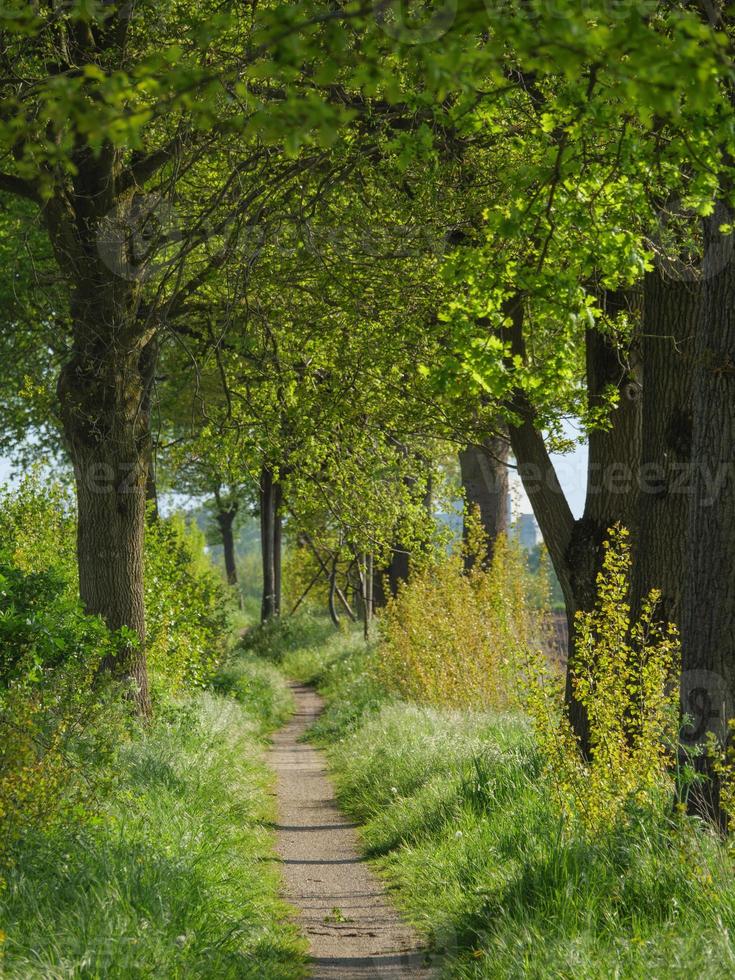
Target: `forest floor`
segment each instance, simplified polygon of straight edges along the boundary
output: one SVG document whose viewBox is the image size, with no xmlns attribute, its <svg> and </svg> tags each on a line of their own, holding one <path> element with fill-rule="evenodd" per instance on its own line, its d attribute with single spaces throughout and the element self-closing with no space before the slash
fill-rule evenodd
<svg viewBox="0 0 735 980">
<path fill-rule="evenodd" d="M 283 863 L 284 897 L 297 910 L 299 927 L 309 940 L 314 980 L 395 980 L 432 975 L 418 934 L 404 924 L 386 896 L 383 885 L 361 856 L 355 827 L 338 808 L 324 754 L 301 740 L 322 711 L 325 703 L 312 689 L 298 684 L 291 685 L 297 707 L 291 721 L 275 735 L 268 762 L 277 775 L 278 822 L 277 827 L 277 848 Z"/>
</svg>

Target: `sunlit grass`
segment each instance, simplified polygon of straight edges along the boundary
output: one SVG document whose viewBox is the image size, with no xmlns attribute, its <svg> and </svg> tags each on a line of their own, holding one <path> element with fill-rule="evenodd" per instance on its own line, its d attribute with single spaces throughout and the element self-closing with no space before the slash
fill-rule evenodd
<svg viewBox="0 0 735 980">
<path fill-rule="evenodd" d="M 271 781 L 261 756 L 263 734 L 284 719 L 289 707 L 289 692 L 274 668 L 246 661 L 230 664 L 219 684 L 242 701 L 204 693 L 165 711 L 148 732 L 122 748 L 116 760 L 114 780 L 101 803 L 98 819 L 22 838 L 14 853 L 16 863 L 7 875 L 7 887 L 0 899 L 0 925 L 5 934 L 0 974 L 12 978 L 190 978 L 257 978 L 287 980 L 304 974 L 304 947 L 277 896 L 280 875 L 273 854 Z"/>
<path fill-rule="evenodd" d="M 408 704 L 387 696 L 374 679 L 372 653 L 358 637 L 327 633 L 327 643 L 315 650 L 312 626 L 305 642 L 292 635 L 275 658 L 304 679 L 317 681 L 329 704 L 311 734 L 329 753 L 342 806 L 361 826 L 365 850 L 375 861 L 407 917 L 422 929 L 441 957 L 444 976 L 467 978 L 631 978 L 722 977 L 735 975 L 735 884 L 731 861 L 720 841 L 699 825 L 675 814 L 651 815 L 622 831 L 585 841 L 565 833 L 526 720 L 521 715 L 449 710 Z"/>
</svg>

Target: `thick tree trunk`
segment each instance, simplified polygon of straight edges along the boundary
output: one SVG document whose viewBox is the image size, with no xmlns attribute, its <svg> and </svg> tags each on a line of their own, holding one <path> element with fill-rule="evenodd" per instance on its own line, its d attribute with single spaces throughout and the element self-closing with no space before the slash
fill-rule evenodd
<svg viewBox="0 0 735 980">
<path fill-rule="evenodd" d="M 719 225 L 733 222 L 732 213 L 718 204 L 712 217 L 705 222 L 705 252 L 702 289 L 702 314 L 696 338 L 693 398 L 692 457 L 693 493 L 689 517 L 688 553 L 689 563 L 685 577 L 682 619 L 682 672 L 681 691 L 682 711 L 692 719 L 683 736 L 691 744 L 701 744 L 711 732 L 722 745 L 728 741 L 728 723 L 735 715 L 735 507 L 735 273 L 731 237 L 720 234 Z M 696 805 L 708 816 L 722 824 L 718 782 L 714 779 L 694 794 Z M 697 760 L 701 769 L 711 778 L 706 753 Z"/>
<path fill-rule="evenodd" d="M 638 533 L 635 545 L 633 608 L 639 610 L 643 599 L 654 588 L 661 590 L 662 602 L 660 613 L 663 620 L 681 623 L 682 591 L 686 574 L 687 537 L 691 490 L 692 384 L 694 365 L 694 347 L 700 310 L 701 285 L 695 281 L 670 278 L 659 269 L 647 274 L 644 287 L 644 323 L 642 335 L 643 372 L 643 406 Z"/>
<path fill-rule="evenodd" d="M 143 552 L 150 437 L 145 405 L 145 379 L 141 370 L 141 343 L 119 331 L 92 330 L 81 324 L 75 332 L 79 342 L 59 378 L 59 398 L 65 435 L 75 470 L 78 511 L 78 555 L 80 596 L 86 612 L 101 616 L 112 631 L 125 627 L 137 634 L 138 643 L 125 645 L 106 665 L 117 677 L 134 682 L 136 700 L 142 713 L 150 712 L 145 652 L 145 622 L 143 576 Z"/>
<path fill-rule="evenodd" d="M 491 561 L 495 543 L 500 534 L 507 533 L 509 490 L 508 468 L 509 440 L 496 436 L 485 440 L 482 445 L 470 445 L 459 453 L 460 471 L 467 509 L 479 508 L 480 519 L 487 537 L 487 551 L 483 561 L 487 564 Z M 468 571 L 473 563 L 473 556 L 465 555 L 465 566 Z M 465 525 L 464 532 L 466 541 L 467 529 Z"/>
<path fill-rule="evenodd" d="M 149 408 L 156 358 L 157 325 L 140 314 L 141 283 L 125 262 L 132 245 L 132 194 L 118 195 L 117 179 L 122 165 L 122 152 L 105 143 L 95 154 L 82 145 L 74 155 L 75 170 L 67 185 L 43 204 L 42 214 L 58 264 L 70 289 L 70 314 L 73 341 L 71 353 L 60 374 L 58 388 L 62 424 L 75 472 L 78 502 L 78 553 L 80 596 L 86 611 L 101 616 L 111 629 L 127 628 L 137 634 L 137 642 L 124 645 L 106 665 L 118 676 L 133 682 L 136 700 L 142 713 L 150 711 L 145 654 L 145 626 L 143 580 L 143 544 L 146 508 L 146 490 L 151 451 Z M 113 15 L 107 37 L 114 58 L 127 28 L 121 19 L 115 26 Z M 122 233 L 113 258 L 101 247 L 110 222 Z M 77 51 L 79 63 L 90 61 L 90 51 Z"/>
<path fill-rule="evenodd" d="M 627 527 L 634 541 L 637 531 L 639 490 L 638 471 L 641 448 L 642 389 L 639 357 L 635 341 L 624 359 L 612 339 L 597 331 L 588 330 L 586 340 L 588 401 L 591 407 L 598 407 L 610 387 L 617 390 L 618 403 L 612 414 L 608 428 L 591 430 L 588 439 L 588 474 L 585 507 L 582 519 L 575 522 L 567 555 L 573 599 L 567 610 L 569 638 L 566 696 L 570 720 L 585 753 L 589 750 L 589 727 L 585 711 L 576 699 L 573 688 L 573 675 L 575 667 L 576 611 L 593 609 L 597 594 L 596 582 L 602 559 L 602 545 L 610 528 L 617 524 Z M 626 306 L 626 296 L 609 292 L 606 297 L 608 315 L 614 315 Z"/>
</svg>

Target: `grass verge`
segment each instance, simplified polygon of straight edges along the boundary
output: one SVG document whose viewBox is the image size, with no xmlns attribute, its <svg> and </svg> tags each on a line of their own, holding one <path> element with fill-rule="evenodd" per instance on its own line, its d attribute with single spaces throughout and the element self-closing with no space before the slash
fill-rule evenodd
<svg viewBox="0 0 735 980">
<path fill-rule="evenodd" d="M 217 680 L 218 693 L 202 693 L 163 712 L 149 730 L 119 747 L 97 814 L 20 839 L 0 899 L 0 975 L 18 980 L 76 978 L 261 978 L 265 980 L 294 980 L 305 974 L 305 948 L 278 897 L 279 876 L 272 849 L 273 800 L 270 795 L 270 777 L 261 759 L 262 738 L 288 715 L 291 696 L 279 672 L 245 654 L 235 658 Z"/>
<path fill-rule="evenodd" d="M 731 860 L 722 844 L 697 824 L 678 816 L 642 819 L 626 830 L 591 841 L 573 837 L 562 825 L 527 726 L 522 716 L 425 708 L 389 698 L 371 676 L 371 653 L 356 635 L 329 633 L 329 626 L 309 623 L 301 635 L 296 624 L 269 639 L 269 656 L 299 679 L 317 683 L 329 704 L 311 736 L 329 752 L 342 808 L 363 825 L 362 839 L 407 916 L 448 954 L 443 961 L 444 976 L 464 978 L 658 978 L 735 976 L 735 886 Z"/>
</svg>

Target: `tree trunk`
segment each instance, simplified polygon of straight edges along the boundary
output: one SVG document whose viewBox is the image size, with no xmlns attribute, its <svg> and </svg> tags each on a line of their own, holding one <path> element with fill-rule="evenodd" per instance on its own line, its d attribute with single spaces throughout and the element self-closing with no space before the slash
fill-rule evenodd
<svg viewBox="0 0 735 980">
<path fill-rule="evenodd" d="M 694 346 L 700 309 L 701 287 L 697 282 L 667 277 L 659 268 L 647 275 L 644 286 L 644 326 L 642 338 L 643 370 L 643 406 L 638 533 L 634 549 L 634 567 L 633 610 L 639 612 L 643 600 L 654 587 L 662 594 L 661 619 L 681 624 L 682 591 L 685 578 L 688 524 L 691 495 L 692 379 L 694 366 Z"/>
<path fill-rule="evenodd" d="M 402 582 L 408 581 L 410 572 L 410 556 L 408 550 L 402 547 L 398 547 L 392 550 L 391 560 L 388 569 L 388 581 L 391 594 L 395 597 Z"/>
<path fill-rule="evenodd" d="M 497 538 L 508 530 L 508 512 L 509 490 L 508 468 L 509 444 L 507 439 L 496 436 L 487 438 L 482 445 L 470 445 L 459 453 L 460 471 L 467 509 L 479 508 L 480 519 L 487 538 L 487 549 L 484 559 L 484 564 L 490 563 Z M 472 567 L 474 557 L 466 553 L 465 558 L 466 571 Z M 465 523 L 464 536 L 467 541 L 467 527 Z"/>
<path fill-rule="evenodd" d="M 150 438 L 145 402 L 145 379 L 141 370 L 141 348 L 145 345 L 121 331 L 86 328 L 86 322 L 75 329 L 77 345 L 61 373 L 58 386 L 63 428 L 76 475 L 78 518 L 77 545 L 81 602 L 88 613 L 101 616 L 111 630 L 126 628 L 137 634 L 138 642 L 126 644 L 104 665 L 120 678 L 133 681 L 135 699 L 143 715 L 150 712 L 145 650 L 145 621 L 143 575 L 144 534 Z"/>
<path fill-rule="evenodd" d="M 574 695 L 573 680 L 575 665 L 575 612 L 592 608 L 596 593 L 596 578 L 601 562 L 601 547 L 609 528 L 618 521 L 634 531 L 637 513 L 641 407 L 638 360 L 633 348 L 624 362 L 617 346 L 601 332 L 588 330 L 586 339 L 588 401 L 593 408 L 599 405 L 607 388 L 614 385 L 618 392 L 618 407 L 612 412 L 609 429 L 591 432 L 589 438 L 588 480 L 584 514 L 580 520 L 574 520 L 541 434 L 535 427 L 532 409 L 521 394 L 512 406 L 522 420 L 520 426 L 510 426 L 511 447 L 518 463 L 519 472 L 547 547 L 564 595 L 569 631 L 566 696 L 570 720 L 584 753 L 589 751 L 589 730 L 585 713 Z M 524 354 L 522 331 L 523 315 L 521 303 L 517 301 L 510 309 L 514 353 Z M 616 293 L 607 293 L 608 314 L 614 314 L 627 303 L 626 296 Z"/>
<path fill-rule="evenodd" d="M 328 606 L 331 620 L 334 626 L 339 628 L 340 624 L 340 619 L 336 607 L 335 598 L 337 591 L 337 556 L 333 560 L 331 571 L 329 575 L 329 589 Z"/>
<path fill-rule="evenodd" d="M 230 586 L 236 587 L 238 582 L 233 527 L 237 509 L 227 509 L 217 513 L 217 520 L 223 545 L 225 570 L 227 581 Z"/>
<path fill-rule="evenodd" d="M 696 337 L 694 369 L 692 447 L 691 451 L 693 492 L 689 517 L 688 551 L 689 563 L 685 577 L 682 618 L 682 669 L 681 694 L 682 710 L 692 720 L 682 735 L 692 745 L 700 745 L 711 732 L 722 745 L 728 743 L 728 723 L 735 715 L 735 516 L 735 275 L 731 237 L 720 234 L 719 225 L 733 222 L 729 210 L 718 204 L 712 217 L 705 221 L 705 252 L 702 289 L 702 315 Z M 723 825 L 724 819 L 720 809 L 718 780 L 713 777 L 710 783 L 694 792 L 694 800 L 701 812 Z M 706 754 L 696 760 L 706 776 L 712 777 Z"/>
<path fill-rule="evenodd" d="M 117 180 L 122 164 L 122 152 L 105 143 L 95 154 L 83 145 L 74 154 L 74 175 L 42 205 L 42 215 L 57 262 L 70 289 L 71 353 L 60 374 L 58 388 L 62 425 L 75 472 L 78 510 L 78 553 L 80 597 L 86 611 L 101 616 L 113 631 L 125 627 L 137 635 L 137 642 L 125 644 L 105 665 L 122 679 L 132 681 L 135 699 L 143 715 L 150 711 L 145 652 L 145 625 L 143 579 L 143 550 L 147 484 L 151 450 L 149 409 L 156 359 L 157 323 L 141 315 L 141 284 L 136 274 L 125 274 L 123 260 L 131 247 L 133 194 L 118 194 Z M 106 221 L 113 214 L 117 230 L 124 229 L 115 262 L 99 247 L 105 238 Z M 107 39 L 115 46 L 118 35 L 112 21 Z M 80 62 L 89 60 L 89 52 L 79 52 Z M 125 28 L 121 20 L 118 25 L 124 36 Z"/>
<path fill-rule="evenodd" d="M 283 498 L 281 482 L 274 482 L 273 491 L 274 498 L 273 529 L 273 551 L 274 573 L 274 611 L 276 616 L 280 616 L 281 612 L 282 598 L 282 504 Z"/>
<path fill-rule="evenodd" d="M 261 546 L 263 577 L 263 584 L 261 614 L 261 622 L 265 623 L 273 619 L 276 615 L 276 590 L 275 528 L 276 510 L 275 490 L 272 470 L 267 466 L 263 466 L 261 471 L 260 488 L 260 506 Z"/>
<path fill-rule="evenodd" d="M 149 420 L 151 416 L 156 367 L 158 362 L 159 346 L 158 339 L 155 334 L 144 348 L 140 360 L 140 368 L 144 386 L 143 401 L 143 412 Z M 148 520 L 155 523 L 159 518 L 159 507 L 156 476 L 154 439 L 149 438 L 149 455 L 147 469 L 146 491 L 147 513 Z"/>
<path fill-rule="evenodd" d="M 372 553 L 365 553 L 361 556 L 356 556 L 359 581 L 360 585 L 360 596 L 362 608 L 363 628 L 364 640 L 368 641 L 370 637 L 370 630 L 373 613 L 373 592 L 374 574 Z"/>
<path fill-rule="evenodd" d="M 389 594 L 395 597 L 402 582 L 408 581 L 410 573 L 410 548 L 402 541 L 396 540 L 387 566 L 374 566 L 372 576 L 372 594 L 373 610 L 385 607 Z M 433 477 L 427 466 L 427 480 L 422 500 L 429 521 L 433 521 Z M 416 493 L 417 478 L 413 475 L 404 475 L 403 484 L 411 492 Z M 394 441 L 399 454 L 406 459 L 409 455 L 409 450 L 407 446 Z M 426 464 L 426 459 L 416 454 L 416 459 Z"/>
<path fill-rule="evenodd" d="M 390 586 L 386 591 L 388 572 L 387 568 L 378 565 L 373 568 L 373 609 L 383 609 L 387 603 L 390 592 Z"/>
<path fill-rule="evenodd" d="M 154 523 L 159 520 L 160 513 L 159 508 L 156 479 L 152 459 L 149 459 L 148 468 L 148 473 L 146 483 L 146 493 L 147 513 L 148 519 Z"/>
</svg>

